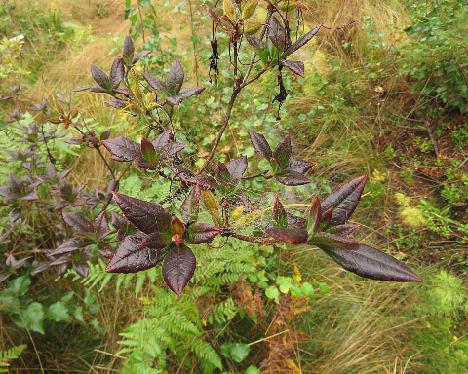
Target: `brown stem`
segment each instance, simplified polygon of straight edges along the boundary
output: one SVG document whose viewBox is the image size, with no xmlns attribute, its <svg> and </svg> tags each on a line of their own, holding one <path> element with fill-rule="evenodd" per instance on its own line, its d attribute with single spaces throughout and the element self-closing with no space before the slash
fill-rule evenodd
<svg viewBox="0 0 468 374">
<path fill-rule="evenodd" d="M 437 139 L 433 131 L 433 129 L 432 125 L 428 119 L 427 118 L 424 120 L 424 124 L 427 130 L 429 136 L 433 145 L 434 151 L 436 155 L 436 156 L 438 159 L 441 155 Z"/>
<path fill-rule="evenodd" d="M 269 237 L 256 237 L 243 235 L 238 233 L 231 232 L 226 234 L 228 236 L 233 237 L 239 240 L 252 243 L 265 244 L 273 244 L 279 242 L 273 238 Z"/>
<path fill-rule="evenodd" d="M 191 28 L 192 40 L 193 49 L 194 61 L 194 66 L 196 81 L 197 87 L 199 84 L 199 71 L 198 54 L 196 46 L 195 38 L 194 25 L 194 18 L 193 13 L 192 4 L 191 0 L 188 0 L 190 17 Z"/>
<path fill-rule="evenodd" d="M 99 147 L 99 145 L 98 145 L 95 147 L 97 151 L 99 156 L 104 163 L 106 167 L 109 171 L 114 181 L 116 180 L 116 178 L 115 174 L 113 170 L 110 166 L 109 164 L 103 155 Z"/>
<path fill-rule="evenodd" d="M 241 90 L 242 86 L 236 86 L 233 90 L 231 97 L 221 123 L 221 127 L 217 134 L 210 152 L 207 159 L 206 159 L 205 163 L 201 169 L 200 172 L 204 171 L 209 164 L 213 158 L 222 136 L 228 125 L 232 110 L 237 97 Z"/>
</svg>

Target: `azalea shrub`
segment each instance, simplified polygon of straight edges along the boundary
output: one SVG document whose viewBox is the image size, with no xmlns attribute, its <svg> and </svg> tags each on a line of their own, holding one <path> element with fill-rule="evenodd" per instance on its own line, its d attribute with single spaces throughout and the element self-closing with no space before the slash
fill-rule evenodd
<svg viewBox="0 0 468 374">
<path fill-rule="evenodd" d="M 64 97 L 57 99 L 55 116 L 44 107 L 36 108 L 47 116 L 49 123 L 63 126 L 77 134 L 70 142 L 86 147 L 98 153 L 106 167 L 110 178 L 107 189 L 90 191 L 74 187 L 66 182 L 66 172 L 43 168 L 46 175 L 39 180 L 31 177 L 24 183 L 15 176 L 0 192 L 9 202 L 15 199 L 36 200 L 37 185 L 48 179 L 61 198 L 53 202 L 53 210 L 59 214 L 66 226 L 61 243 L 47 254 L 47 261 L 35 265 L 34 274 L 56 266 L 61 272 L 72 266 L 79 275 L 87 276 L 87 262 L 95 255 L 108 259 L 106 271 L 113 273 L 136 273 L 162 264 L 163 279 L 171 290 L 180 295 L 194 274 L 197 262 L 191 246 L 235 240 L 259 244 L 281 244 L 314 246 L 321 249 L 343 268 L 366 278 L 385 281 L 419 281 L 420 277 L 406 265 L 393 257 L 354 238 L 353 234 L 360 226 L 349 221 L 359 203 L 368 178 L 364 175 L 356 177 L 326 197 L 311 196 L 306 204 L 287 204 L 273 191 L 254 192 L 248 185 L 251 180 L 275 182 L 282 190 L 309 184 L 312 179 L 310 161 L 295 156 L 291 137 L 287 135 L 273 147 L 262 133 L 250 130 L 249 135 L 255 154 L 251 157 L 232 157 L 226 162 L 218 161 L 219 148 L 240 94 L 268 72 L 276 72 L 277 91 L 271 97 L 272 103 L 278 103 L 278 115 L 288 93 L 284 80 L 285 73 L 303 77 L 305 63 L 294 59 L 294 53 L 306 45 L 324 26 L 320 24 L 298 36 L 298 26 L 291 28 L 287 15 L 294 9 L 300 15 L 300 3 L 259 4 L 258 0 L 236 2 L 226 0 L 207 9 L 213 25 L 212 54 L 209 60 L 210 84 L 217 85 L 220 79 L 228 79 L 230 96 L 226 104 L 220 103 L 224 113 L 219 124 L 213 124 L 216 134 L 202 165 L 194 163 L 194 150 L 200 145 L 188 143 L 173 120 L 177 106 L 188 105 L 195 107 L 203 104 L 202 97 L 207 87 L 186 87 L 184 68 L 180 61 L 174 61 L 164 76 L 155 73 L 155 68 L 145 61 L 151 53 L 145 50 L 137 52 L 131 36 L 126 37 L 120 55 L 114 59 L 108 73 L 93 63 L 90 70 L 95 85 L 78 88 L 76 92 L 88 91 L 106 97 L 105 104 L 137 120 L 141 137 L 136 140 L 126 134 L 96 133 Z M 161 201 L 145 201 L 119 192 L 119 183 L 130 168 L 135 168 L 152 183 L 171 183 L 170 195 Z M 228 35 L 229 62 L 221 58 L 217 31 Z M 47 145 L 48 135 L 33 125 L 32 131 Z M 55 161 L 49 151 L 47 160 L 53 165 Z M 258 21 L 258 14 L 267 14 L 263 20 Z M 250 59 L 241 62 L 240 55 Z M 221 77 L 224 68 L 227 78 Z"/>
</svg>

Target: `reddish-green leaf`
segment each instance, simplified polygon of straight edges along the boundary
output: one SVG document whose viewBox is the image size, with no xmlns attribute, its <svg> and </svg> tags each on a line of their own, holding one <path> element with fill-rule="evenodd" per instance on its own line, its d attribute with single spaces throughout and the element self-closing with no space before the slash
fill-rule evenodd
<svg viewBox="0 0 468 374">
<path fill-rule="evenodd" d="M 403 282 L 414 281 L 419 281 L 423 280 L 406 265 L 393 257 L 383 252 L 365 244 L 360 244 L 359 249 L 351 251 L 344 249 L 325 247 L 322 248 L 332 259 L 345 269 L 362 277 L 382 281 L 399 281 Z"/>
<path fill-rule="evenodd" d="M 363 175 L 345 184 L 325 199 L 322 203 L 322 211 L 325 212 L 333 208 L 330 223 L 333 225 L 345 224 L 354 211 L 358 204 L 367 181 L 367 176 Z"/>
<path fill-rule="evenodd" d="M 179 295 L 181 294 L 186 285 L 192 277 L 194 273 L 196 265 L 196 259 L 191 249 L 183 245 L 179 245 L 168 254 L 164 260 L 162 268 L 163 277 L 166 283 L 172 291 Z"/>
<path fill-rule="evenodd" d="M 299 244 L 307 242 L 307 231 L 303 229 L 293 228 L 282 228 L 276 227 L 274 228 L 269 228 L 265 230 L 266 234 L 275 239 L 279 242 L 293 244 Z"/>
<path fill-rule="evenodd" d="M 147 234 L 150 234 L 154 232 L 160 232 L 164 233 L 170 231 L 172 216 L 160 205 L 143 201 L 121 194 L 113 192 L 115 202 L 119 205 L 127 219 L 131 222 L 141 231 Z"/>
<path fill-rule="evenodd" d="M 231 177 L 226 165 L 220 162 L 217 162 L 216 165 L 215 170 L 215 174 L 217 181 L 218 181 L 223 185 L 229 184 L 231 180 Z"/>
<path fill-rule="evenodd" d="M 156 163 L 157 161 L 157 154 L 153 145 L 149 140 L 144 137 L 141 138 L 140 147 L 140 151 L 142 156 L 144 160 L 150 163 Z"/>
<path fill-rule="evenodd" d="M 357 250 L 359 247 L 359 243 L 356 241 L 347 237 L 341 236 L 336 235 L 324 232 L 316 233 L 311 239 L 310 237 L 308 243 L 316 245 L 320 247 L 326 247 L 343 249 L 350 250 Z"/>
<path fill-rule="evenodd" d="M 275 202 L 273 208 L 273 218 L 275 222 L 275 226 L 278 227 L 283 228 L 287 228 L 288 226 L 288 216 L 286 211 L 279 199 L 279 198 L 276 194 L 275 198 Z"/>
<path fill-rule="evenodd" d="M 194 221 L 198 218 L 200 202 L 201 200 L 201 189 L 199 185 L 194 185 L 182 204 L 181 207 L 182 218 L 187 222 Z"/>
<path fill-rule="evenodd" d="M 320 225 L 322 222 L 322 217 L 321 204 L 319 199 L 315 197 L 312 201 L 312 205 L 308 211 L 308 215 L 306 221 L 306 227 L 310 238 L 312 237 L 319 231 Z"/>
<path fill-rule="evenodd" d="M 287 168 L 292 154 L 292 148 L 291 139 L 289 135 L 288 135 L 284 137 L 282 141 L 278 144 L 273 153 L 273 157 L 276 161 L 278 164 L 280 170 L 283 170 Z"/>
<path fill-rule="evenodd" d="M 100 143 L 112 154 L 112 159 L 116 161 L 129 162 L 133 161 L 140 157 L 140 146 L 135 142 L 122 136 L 117 137 L 112 139 L 106 139 Z"/>
<path fill-rule="evenodd" d="M 194 244 L 208 243 L 212 242 L 217 235 L 221 232 L 221 229 L 213 225 L 208 223 L 203 223 L 197 222 L 190 225 L 187 230 L 187 242 Z"/>
<path fill-rule="evenodd" d="M 120 244 L 115 254 L 106 267 L 106 272 L 117 273 L 133 273 L 154 267 L 161 259 L 160 251 L 146 247 L 141 248 L 139 245 L 142 240 L 142 236 L 127 236 Z"/>
<path fill-rule="evenodd" d="M 264 136 L 264 135 L 253 131 L 249 131 L 249 133 L 253 146 L 257 152 L 259 152 L 265 159 L 270 160 L 272 157 L 272 152 L 270 146 Z"/>
</svg>

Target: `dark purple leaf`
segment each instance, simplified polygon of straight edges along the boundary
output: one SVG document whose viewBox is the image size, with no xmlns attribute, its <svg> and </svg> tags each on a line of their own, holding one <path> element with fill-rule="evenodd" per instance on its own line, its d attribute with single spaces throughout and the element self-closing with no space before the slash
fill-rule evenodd
<svg viewBox="0 0 468 374">
<path fill-rule="evenodd" d="M 196 265 L 196 259 L 191 249 L 183 245 L 178 246 L 169 253 L 164 260 L 162 268 L 163 277 L 166 283 L 172 291 L 173 291 L 179 296 L 188 282 L 192 277 L 194 273 Z"/>
<path fill-rule="evenodd" d="M 161 255 L 159 250 L 151 249 L 147 247 L 142 248 L 138 245 L 142 242 L 142 236 L 127 236 L 120 244 L 115 254 L 106 267 L 106 272 L 117 273 L 133 273 L 154 267 L 161 259 Z"/>
<path fill-rule="evenodd" d="M 161 150 L 160 159 L 165 159 L 173 156 L 178 152 L 185 148 L 185 145 L 180 143 L 174 142 L 173 142 L 164 146 Z"/>
<path fill-rule="evenodd" d="M 322 211 L 325 212 L 332 208 L 332 216 L 330 221 L 332 225 L 338 225 L 343 224 L 347 221 L 354 211 L 358 204 L 367 181 L 367 176 L 363 175 L 345 184 L 326 198 L 322 203 Z"/>
<path fill-rule="evenodd" d="M 49 254 L 52 256 L 56 256 L 76 251 L 82 248 L 87 245 L 80 239 L 78 238 L 71 238 L 61 243 L 54 251 Z"/>
<path fill-rule="evenodd" d="M 221 232 L 221 229 L 214 226 L 214 225 L 206 223 L 201 223 L 197 222 L 190 225 L 187 230 L 188 237 L 187 240 L 190 243 L 195 244 L 208 243 L 212 242 L 217 235 Z"/>
<path fill-rule="evenodd" d="M 120 84 L 124 78 L 125 74 L 125 69 L 123 61 L 123 59 L 119 57 L 114 59 L 113 64 L 112 64 L 109 78 L 111 82 L 113 88 L 117 88 Z"/>
<path fill-rule="evenodd" d="M 167 91 L 167 87 L 165 83 L 160 79 L 156 77 L 151 76 L 151 75 L 145 72 L 142 75 L 145 80 L 150 86 L 152 88 L 157 91 L 161 92 L 165 92 Z"/>
<path fill-rule="evenodd" d="M 247 168 L 248 164 L 246 156 L 229 161 L 226 165 L 226 167 L 230 175 L 231 179 L 236 180 L 240 180 L 245 172 Z"/>
<path fill-rule="evenodd" d="M 184 77 L 184 73 L 183 68 L 181 64 L 177 59 L 172 65 L 170 70 L 167 76 L 167 88 L 168 92 L 172 95 L 177 95 L 179 92 L 183 83 Z"/>
<path fill-rule="evenodd" d="M 403 282 L 414 281 L 422 281 L 422 278 L 416 274 L 405 264 L 391 256 L 383 252 L 365 244 L 360 244 L 359 249 L 351 251 L 343 249 L 324 247 L 322 248 L 332 259 L 346 270 L 365 278 L 383 281 L 399 281 Z"/>
<path fill-rule="evenodd" d="M 94 229 L 92 223 L 84 217 L 81 213 L 75 212 L 63 212 L 63 219 L 66 224 L 71 227 L 74 233 L 81 234 L 85 234 L 94 232 Z"/>
<path fill-rule="evenodd" d="M 312 244 L 322 247 L 337 248 L 349 250 L 357 250 L 359 247 L 359 243 L 356 241 L 347 237 L 321 232 L 313 236 L 307 243 Z"/>
<path fill-rule="evenodd" d="M 338 225 L 333 227 L 333 230 L 334 228 L 336 234 L 342 236 L 348 236 L 350 235 L 359 228 L 359 225 L 355 224 L 345 224 L 341 225 Z"/>
<path fill-rule="evenodd" d="M 150 234 L 154 232 L 169 232 L 172 218 L 169 212 L 160 205 L 143 201 L 121 194 L 113 192 L 114 200 L 122 210 L 128 220 L 134 224 L 139 230 L 147 234 Z"/>
<path fill-rule="evenodd" d="M 32 191 L 30 192 L 24 196 L 23 196 L 18 200 L 25 201 L 35 201 L 40 199 L 36 191 Z"/>
<path fill-rule="evenodd" d="M 31 275 L 35 276 L 36 275 L 47 270 L 51 267 L 50 263 L 43 263 L 35 268 L 31 271 Z"/>
<path fill-rule="evenodd" d="M 158 150 L 162 149 L 164 146 L 168 145 L 171 141 L 172 134 L 171 130 L 166 130 L 158 135 L 152 142 L 153 146 Z"/>
<path fill-rule="evenodd" d="M 257 152 L 259 152 L 265 159 L 270 160 L 272 157 L 272 152 L 270 147 L 268 143 L 263 134 L 258 133 L 253 131 L 249 131 L 249 133 L 253 146 Z"/>
<path fill-rule="evenodd" d="M 116 161 L 129 162 L 133 161 L 140 156 L 140 146 L 135 142 L 122 136 L 117 137 L 112 139 L 108 139 L 101 142 L 104 146 L 112 155 L 112 159 Z"/>
<path fill-rule="evenodd" d="M 103 102 L 107 105 L 117 109 L 123 109 L 129 104 L 125 101 L 120 99 L 112 98 L 105 101 Z"/>
<path fill-rule="evenodd" d="M 263 49 L 265 46 L 263 42 L 257 37 L 253 35 L 247 35 L 247 40 L 250 45 L 256 50 L 258 51 Z"/>
<path fill-rule="evenodd" d="M 288 227 L 293 228 L 300 228 L 304 229 L 305 227 L 306 220 L 304 218 L 288 213 L 287 215 L 288 223 Z"/>
<path fill-rule="evenodd" d="M 273 208 L 273 218 L 275 222 L 275 226 L 277 227 L 286 228 L 288 227 L 288 217 L 287 213 L 282 204 L 280 201 L 278 196 L 275 197 L 275 202 Z"/>
<path fill-rule="evenodd" d="M 161 249 L 167 246 L 171 243 L 171 239 L 169 235 L 164 235 L 158 232 L 154 233 L 152 233 L 143 238 L 143 239 L 138 245 L 139 248 L 146 248 L 144 247 L 155 249 Z"/>
<path fill-rule="evenodd" d="M 100 69 L 99 67 L 92 63 L 91 68 L 91 73 L 94 79 L 99 86 L 106 91 L 110 89 L 111 87 L 111 83 L 105 72 Z"/>
<path fill-rule="evenodd" d="M 127 35 L 124 41 L 123 48 L 123 56 L 128 58 L 133 57 L 135 50 L 134 44 L 132 39 L 130 35 Z"/>
<path fill-rule="evenodd" d="M 174 95 L 176 96 L 167 96 L 165 100 L 171 104 L 176 106 L 180 104 L 183 100 L 183 97 L 178 95 Z M 161 105 L 163 104 L 161 103 L 160 103 Z"/>
<path fill-rule="evenodd" d="M 141 59 L 147 56 L 152 52 L 145 50 L 144 51 L 140 51 L 133 59 L 132 62 L 133 66 L 135 64 Z"/>
<path fill-rule="evenodd" d="M 279 50 L 283 51 L 290 46 L 291 42 L 285 28 L 281 24 L 275 16 L 271 16 L 268 25 L 268 36 L 270 40 Z"/>
<path fill-rule="evenodd" d="M 306 184 L 310 182 L 307 177 L 306 177 L 301 173 L 291 170 L 288 169 L 275 176 L 276 180 L 281 183 L 290 186 L 302 185 Z"/>
<path fill-rule="evenodd" d="M 97 239 L 102 240 L 108 235 L 111 233 L 105 211 L 102 211 L 97 217 L 94 224 L 95 230 L 97 234 Z"/>
<path fill-rule="evenodd" d="M 194 88 L 181 90 L 177 95 L 167 97 L 166 99 L 170 104 L 175 105 L 179 105 L 184 99 L 194 95 L 197 95 L 201 93 L 206 89 L 202 87 L 196 87 Z"/>
<path fill-rule="evenodd" d="M 115 212 L 111 212 L 111 223 L 116 229 L 120 230 L 125 233 L 128 233 L 132 227 L 132 225 L 130 221 L 124 216 L 120 214 Z"/>
<path fill-rule="evenodd" d="M 280 169 L 281 170 L 283 170 L 287 168 L 292 154 L 292 148 L 291 139 L 289 135 L 288 135 L 284 137 L 282 141 L 278 144 L 273 153 L 273 157 L 276 161 L 277 162 Z"/>
<path fill-rule="evenodd" d="M 299 49 L 310 41 L 320 29 L 322 25 L 320 24 L 315 27 L 315 28 L 311 30 L 296 41 L 285 51 L 284 56 L 288 56 L 290 55 Z"/>
<path fill-rule="evenodd" d="M 84 278 L 85 278 L 88 276 L 89 272 L 89 268 L 87 264 L 86 263 L 82 263 L 78 264 L 74 263 L 72 267 L 76 272 L 79 275 Z"/>
<path fill-rule="evenodd" d="M 201 94 L 205 89 L 204 87 L 193 87 L 195 88 L 184 89 L 179 92 L 178 96 L 185 98 L 192 96 Z"/>
<path fill-rule="evenodd" d="M 73 92 L 77 92 L 90 91 L 96 93 L 104 93 L 108 92 L 104 89 L 98 86 L 88 86 L 84 87 L 81 87 L 74 90 L 73 91 Z"/>
<path fill-rule="evenodd" d="M 294 158 L 290 158 L 288 169 L 301 173 L 305 173 L 312 167 L 311 163 L 304 160 Z"/>
<path fill-rule="evenodd" d="M 231 181 L 231 176 L 225 164 L 221 163 L 222 162 L 217 162 L 216 164 L 215 171 L 216 179 L 222 184 L 229 184 Z"/>
<path fill-rule="evenodd" d="M 270 236 L 279 242 L 293 244 L 301 244 L 307 242 L 307 231 L 303 229 L 289 228 L 284 228 L 276 227 L 274 228 L 268 228 L 265 230 L 266 234 Z"/>
<path fill-rule="evenodd" d="M 31 104 L 31 109 L 32 111 L 41 112 L 41 111 L 44 112 L 46 111 L 48 104 L 48 103 L 47 99 L 43 99 L 43 100 L 39 102 L 32 105 Z"/>
<path fill-rule="evenodd" d="M 304 77 L 304 63 L 301 61 L 283 60 L 282 63 L 285 66 L 292 72 L 297 75 L 301 77 Z"/>
</svg>

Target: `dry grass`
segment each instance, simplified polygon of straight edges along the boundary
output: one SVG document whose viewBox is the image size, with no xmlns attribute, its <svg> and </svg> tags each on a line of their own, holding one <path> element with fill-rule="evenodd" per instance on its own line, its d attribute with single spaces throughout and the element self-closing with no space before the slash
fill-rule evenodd
<svg viewBox="0 0 468 374">
<path fill-rule="evenodd" d="M 307 265 L 305 278 L 328 282 L 331 289 L 330 293 L 318 296 L 312 304 L 312 311 L 304 318 L 303 326 L 310 337 L 305 349 L 300 351 L 304 373 L 329 374 L 344 374 L 357 373 L 361 374 L 402 373 L 415 368 L 412 364 L 412 356 L 406 345 L 408 327 L 418 321 L 409 319 L 405 313 L 410 305 L 416 301 L 418 289 L 413 285 L 357 281 L 355 277 L 346 276 L 344 272 L 327 257 L 315 253 L 306 253 L 301 256 Z"/>
</svg>

